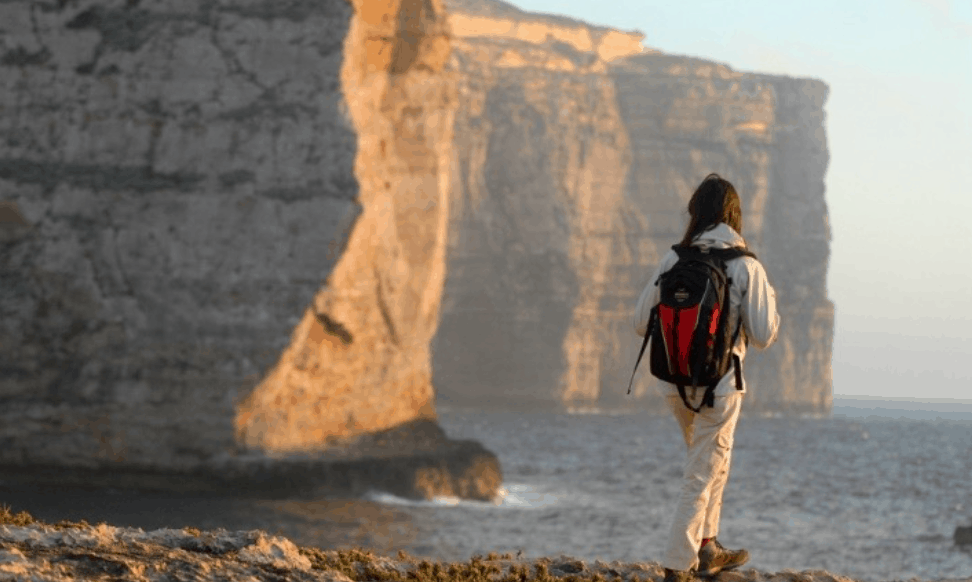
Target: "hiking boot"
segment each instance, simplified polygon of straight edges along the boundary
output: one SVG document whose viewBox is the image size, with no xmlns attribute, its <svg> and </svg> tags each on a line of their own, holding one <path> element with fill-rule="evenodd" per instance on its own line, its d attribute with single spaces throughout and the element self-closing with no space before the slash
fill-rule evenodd
<svg viewBox="0 0 972 582">
<path fill-rule="evenodd" d="M 749 557 L 748 551 L 744 549 L 734 550 L 726 550 L 714 537 L 699 550 L 699 562 L 698 571 L 699 575 L 712 576 L 724 570 L 732 569 L 742 565 L 748 561 Z"/>
<path fill-rule="evenodd" d="M 694 582 L 695 578 L 695 572 L 690 570 L 673 570 L 666 568 L 664 570 L 665 574 L 663 582 Z"/>
</svg>

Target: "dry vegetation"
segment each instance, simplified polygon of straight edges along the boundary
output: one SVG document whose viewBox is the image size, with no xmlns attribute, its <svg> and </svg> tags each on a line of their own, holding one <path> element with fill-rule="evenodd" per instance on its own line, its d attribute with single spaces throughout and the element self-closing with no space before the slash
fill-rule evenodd
<svg viewBox="0 0 972 582">
<path fill-rule="evenodd" d="M 11 510 L 9 506 L 4 505 L 0 505 L 0 525 L 7 525 L 24 526 L 32 524 L 36 521 L 30 514 L 24 511 L 15 514 Z"/>
<path fill-rule="evenodd" d="M 0 505 L 0 525 L 28 526 L 34 524 L 41 524 L 58 529 L 78 529 L 92 527 L 89 523 L 84 520 L 77 522 L 62 520 L 52 524 L 43 523 L 36 519 L 27 512 L 23 511 L 14 514 L 8 505 Z"/>
<path fill-rule="evenodd" d="M 608 569 L 608 577 L 597 571 L 590 570 L 583 561 L 569 559 L 556 561 L 545 558 L 529 563 L 515 559 L 512 554 L 500 554 L 492 553 L 486 556 L 474 556 L 468 562 L 444 563 L 416 559 L 403 552 L 399 552 L 397 562 L 392 562 L 367 551 L 359 550 L 324 551 L 311 548 L 301 548 L 301 552 L 308 557 L 316 568 L 340 572 L 355 582 L 601 582 L 639 582 L 649 579 L 647 568 L 644 576 L 633 575 L 623 579 L 620 572 Z"/>
</svg>

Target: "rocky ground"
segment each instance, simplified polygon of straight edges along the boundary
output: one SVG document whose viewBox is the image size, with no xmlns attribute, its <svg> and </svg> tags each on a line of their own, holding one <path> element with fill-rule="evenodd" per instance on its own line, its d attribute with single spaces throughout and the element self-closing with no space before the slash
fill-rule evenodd
<svg viewBox="0 0 972 582">
<path fill-rule="evenodd" d="M 191 528 L 144 531 L 140 529 L 67 522 L 52 524 L 38 522 L 26 513 L 14 514 L 0 507 L 0 582 L 28 580 L 39 582 L 77 580 L 190 581 L 286 581 L 323 580 L 339 582 L 660 582 L 664 573 L 656 562 L 628 563 L 598 561 L 591 564 L 565 556 L 527 560 L 507 555 L 476 556 L 467 562 L 449 563 L 432 562 L 401 553 L 394 559 L 359 550 L 330 551 L 299 547 L 289 540 L 259 531 L 201 531 Z M 717 582 L 850 582 L 848 578 L 820 571 L 767 573 L 752 570 L 719 574 Z"/>
<path fill-rule="evenodd" d="M 13 514 L 0 506 L 0 581 L 58 582 L 71 580 L 138 581 L 229 581 L 428 582 L 661 582 L 664 571 L 657 563 L 586 562 L 568 557 L 521 559 L 509 554 L 473 557 L 469 562 L 449 563 L 432 562 L 400 553 L 393 559 L 361 550 L 326 551 L 314 548 L 299 547 L 287 539 L 258 531 L 201 531 L 191 528 L 144 531 L 140 529 L 67 522 L 52 524 L 38 522 L 26 513 Z M 719 574 L 715 582 L 850 582 L 849 578 L 820 571 L 767 573 L 746 569 Z"/>
</svg>

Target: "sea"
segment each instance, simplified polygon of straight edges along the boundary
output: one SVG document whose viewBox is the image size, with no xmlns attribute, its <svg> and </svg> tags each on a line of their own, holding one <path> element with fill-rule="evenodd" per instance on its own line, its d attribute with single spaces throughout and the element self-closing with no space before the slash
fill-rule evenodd
<svg viewBox="0 0 972 582">
<path fill-rule="evenodd" d="M 657 561 L 661 558 L 679 488 L 685 448 L 674 420 L 667 415 L 621 414 L 591 411 L 582 414 L 441 409 L 440 422 L 450 438 L 479 440 L 500 457 L 505 481 L 503 492 L 494 502 L 475 502 L 449 498 L 413 502 L 377 490 L 357 499 L 263 500 L 102 490 L 45 488 L 16 489 L 0 484 L 0 503 L 47 521 L 81 520 L 148 529 L 191 526 L 203 529 L 262 529 L 302 544 L 326 548 L 366 548 L 392 557 L 401 549 L 412 555 L 441 560 L 461 560 L 491 552 L 510 553 L 526 558 L 569 556 L 589 561 Z M 823 570 L 865 581 L 972 578 L 972 546 L 956 544 L 955 528 L 972 526 L 972 401 L 925 402 L 836 397 L 832 416 L 820 418 L 742 416 L 737 431 L 719 538 L 727 548 L 746 547 L 751 553 L 749 566 L 765 572 Z"/>
</svg>

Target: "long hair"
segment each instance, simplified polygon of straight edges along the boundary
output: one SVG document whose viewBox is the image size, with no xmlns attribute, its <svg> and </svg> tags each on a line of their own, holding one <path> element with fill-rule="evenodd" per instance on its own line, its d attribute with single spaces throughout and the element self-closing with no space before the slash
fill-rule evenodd
<svg viewBox="0 0 972 582">
<path fill-rule="evenodd" d="M 725 223 L 731 227 L 738 233 L 742 234 L 742 215 L 740 199 L 735 189 L 731 183 L 715 173 L 711 173 L 702 181 L 693 194 L 688 204 L 690 219 L 684 236 L 679 245 L 683 246 L 690 246 L 695 237 L 721 223 Z"/>
</svg>

